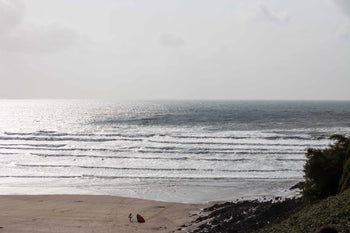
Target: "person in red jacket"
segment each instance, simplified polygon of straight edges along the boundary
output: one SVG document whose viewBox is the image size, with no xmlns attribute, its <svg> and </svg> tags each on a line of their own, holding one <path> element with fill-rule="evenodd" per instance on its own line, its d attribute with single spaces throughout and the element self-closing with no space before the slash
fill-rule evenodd
<svg viewBox="0 0 350 233">
<path fill-rule="evenodd" d="M 146 222 L 145 221 L 145 220 L 141 215 L 137 214 L 136 218 L 137 216 L 137 222 L 142 223 Z"/>
</svg>

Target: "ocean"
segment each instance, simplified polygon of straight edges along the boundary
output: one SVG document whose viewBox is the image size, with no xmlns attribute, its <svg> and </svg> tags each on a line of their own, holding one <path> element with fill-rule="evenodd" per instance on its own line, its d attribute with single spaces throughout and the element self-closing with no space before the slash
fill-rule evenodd
<svg viewBox="0 0 350 233">
<path fill-rule="evenodd" d="M 333 134 L 350 135 L 350 101 L 144 101 L 124 102 L 89 100 L 0 100 L 0 194 L 77 194 L 114 195 L 175 202 L 196 203 L 219 200 L 228 200 L 262 198 L 278 196 L 286 197 L 296 195 L 289 188 L 303 179 L 303 166 L 306 160 L 305 155 L 307 147 L 323 148 L 330 144 L 329 136 Z"/>
</svg>

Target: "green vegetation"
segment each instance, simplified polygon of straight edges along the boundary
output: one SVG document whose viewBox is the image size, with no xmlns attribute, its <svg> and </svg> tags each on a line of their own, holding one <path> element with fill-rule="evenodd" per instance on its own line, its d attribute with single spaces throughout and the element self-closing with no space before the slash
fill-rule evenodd
<svg viewBox="0 0 350 233">
<path fill-rule="evenodd" d="M 342 193 L 335 196 L 328 197 L 328 198 L 313 204 L 305 207 L 300 211 L 279 224 L 275 225 L 269 226 L 256 232 L 263 233 L 288 233 L 292 232 L 297 233 L 304 233 L 308 232 L 313 233 L 322 226 L 328 225 L 332 226 L 337 229 L 339 233 L 345 233 L 350 232 L 350 189 Z"/>
<path fill-rule="evenodd" d="M 339 232 L 350 233 L 350 137 L 345 137 L 341 135 L 334 135 L 330 138 L 336 142 L 325 149 L 308 149 L 306 156 L 308 159 L 304 167 L 305 177 L 306 184 L 302 192 L 304 200 L 308 203 L 302 210 L 278 224 L 272 225 L 258 231 L 262 233 L 298 232 L 314 232 L 322 226 L 327 225 L 334 226 Z"/>
<path fill-rule="evenodd" d="M 306 155 L 308 159 L 304 167 L 304 169 L 306 184 L 303 191 L 303 197 L 307 202 L 311 202 L 325 198 L 331 195 L 335 195 L 345 190 L 350 187 L 350 139 L 341 135 L 333 135 L 330 139 L 337 141 L 327 149 L 317 149 L 309 148 Z"/>
</svg>

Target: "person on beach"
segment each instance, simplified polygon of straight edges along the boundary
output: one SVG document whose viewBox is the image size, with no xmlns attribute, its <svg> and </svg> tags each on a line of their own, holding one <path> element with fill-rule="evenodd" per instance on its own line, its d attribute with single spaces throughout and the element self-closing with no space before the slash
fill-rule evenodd
<svg viewBox="0 0 350 233">
<path fill-rule="evenodd" d="M 132 222 L 132 213 L 130 213 L 128 217 L 129 217 L 129 221 Z"/>
<path fill-rule="evenodd" d="M 137 220 L 135 220 L 139 223 L 144 223 L 145 221 L 145 220 L 141 215 L 137 214 Z"/>
</svg>

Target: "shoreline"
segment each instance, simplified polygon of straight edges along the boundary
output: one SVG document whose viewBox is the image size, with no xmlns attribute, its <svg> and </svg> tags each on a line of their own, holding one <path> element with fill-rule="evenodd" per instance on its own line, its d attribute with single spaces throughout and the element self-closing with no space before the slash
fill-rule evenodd
<svg viewBox="0 0 350 233">
<path fill-rule="evenodd" d="M 221 202 L 209 202 L 205 204 L 190 204 L 156 201 L 124 197 L 98 195 L 0 195 L 0 232 L 6 232 L 10 233 L 19 232 L 85 232 L 157 232 L 161 233 L 176 231 L 182 225 L 190 222 L 199 217 L 199 213 L 204 209 Z M 136 214 L 140 214 L 145 218 L 146 222 L 141 224 L 135 222 L 135 218 Z M 128 217 L 132 212 L 134 222 L 130 222 Z"/>
<path fill-rule="evenodd" d="M 234 179 L 226 182 L 202 181 L 180 183 L 180 181 L 162 183 L 158 183 L 153 180 L 147 181 L 142 180 L 136 183 L 126 185 L 125 182 L 118 186 L 118 181 L 112 183 L 109 179 L 107 184 L 97 186 L 97 180 L 89 181 L 89 186 L 82 188 L 79 187 L 80 180 L 75 179 L 69 180 L 71 186 L 61 186 L 60 179 L 53 179 L 47 180 L 27 178 L 19 182 L 10 182 L 11 179 L 1 178 L 0 195 L 102 195 L 123 197 L 168 202 L 191 204 L 205 204 L 209 202 L 231 201 L 244 200 L 259 200 L 272 199 L 276 197 L 291 198 L 299 194 L 290 188 L 303 179 L 290 179 L 286 180 L 272 179 Z M 26 186 L 23 182 L 27 182 Z"/>
</svg>

